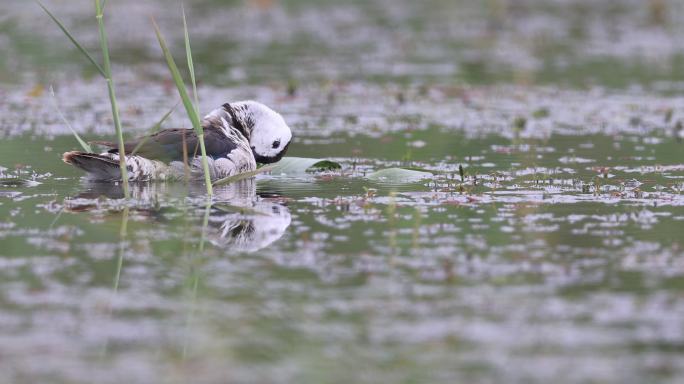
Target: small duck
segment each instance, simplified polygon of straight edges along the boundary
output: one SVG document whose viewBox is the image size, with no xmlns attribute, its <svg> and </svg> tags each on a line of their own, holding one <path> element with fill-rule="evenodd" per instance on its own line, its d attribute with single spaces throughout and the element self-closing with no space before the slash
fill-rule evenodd
<svg viewBox="0 0 684 384">
<path fill-rule="evenodd" d="M 204 117 L 202 122 L 207 158 L 212 179 L 218 179 L 249 171 L 255 170 L 258 162 L 264 164 L 277 162 L 285 155 L 292 138 L 291 131 L 281 115 L 259 102 L 249 100 L 224 104 Z M 201 177 L 203 173 L 198 137 L 193 129 L 167 129 L 125 143 L 126 161 L 129 181 L 167 180 L 183 178 L 188 168 L 193 177 Z M 63 161 L 85 171 L 91 180 L 121 180 L 118 146 L 114 142 L 98 141 L 93 143 L 112 148 L 101 154 L 74 151 L 63 153 Z M 183 164 L 187 157 L 189 165 Z"/>
</svg>

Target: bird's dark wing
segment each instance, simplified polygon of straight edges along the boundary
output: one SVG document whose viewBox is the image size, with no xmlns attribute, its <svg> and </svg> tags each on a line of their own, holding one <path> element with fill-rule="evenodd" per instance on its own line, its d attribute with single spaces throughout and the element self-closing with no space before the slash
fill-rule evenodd
<svg viewBox="0 0 684 384">
<path fill-rule="evenodd" d="M 200 154 L 198 137 L 193 129 L 167 129 L 158 132 L 152 135 L 146 136 L 129 141 L 125 143 L 125 148 L 126 154 L 130 154 L 135 150 L 135 154 L 151 159 L 159 160 L 167 162 L 172 161 L 183 161 L 183 144 L 185 143 L 188 159 Z M 237 144 L 225 136 L 221 130 L 210 125 L 204 128 L 204 138 L 207 155 L 214 158 L 224 157 L 238 146 Z M 94 143 L 110 147 L 109 153 L 118 153 L 118 149 L 116 144 L 111 142 L 94 142 Z"/>
</svg>

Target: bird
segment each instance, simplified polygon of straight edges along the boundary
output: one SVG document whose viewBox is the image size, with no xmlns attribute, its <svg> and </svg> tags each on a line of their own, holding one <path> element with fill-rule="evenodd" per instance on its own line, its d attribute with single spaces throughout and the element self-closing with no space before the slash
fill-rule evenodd
<svg viewBox="0 0 684 384">
<path fill-rule="evenodd" d="M 292 139 L 292 131 L 281 115 L 262 103 L 250 100 L 224 104 L 204 117 L 201 122 L 204 133 L 204 139 L 211 180 L 219 179 L 250 171 L 256 170 L 257 163 L 266 164 L 277 162 L 284 156 Z M 198 137 L 193 129 L 176 129 L 167 129 L 129 141 L 124 144 L 126 165 L 129 181 L 145 181 L 181 179 L 189 173 L 192 177 L 198 178 L 203 175 L 203 170 Z M 91 143 L 111 148 L 102 154 L 77 151 L 65 152 L 62 158 L 64 162 L 85 171 L 88 179 L 100 181 L 118 181 L 122 179 L 119 161 L 120 152 L 116 143 L 105 141 L 96 141 Z"/>
</svg>

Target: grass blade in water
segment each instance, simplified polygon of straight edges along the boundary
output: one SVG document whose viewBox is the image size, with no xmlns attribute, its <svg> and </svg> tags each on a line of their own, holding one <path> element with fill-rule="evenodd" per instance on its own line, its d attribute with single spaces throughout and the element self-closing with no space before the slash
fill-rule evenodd
<svg viewBox="0 0 684 384">
<path fill-rule="evenodd" d="M 118 144 L 119 154 L 124 154 L 119 156 L 119 163 L 125 199 L 130 198 L 128 175 L 125 159 L 125 152 L 122 129 L 118 105 L 116 98 L 113 80 L 111 72 L 111 66 L 108 45 L 108 41 L 104 25 L 102 8 L 100 0 L 95 0 L 96 14 L 96 18 L 98 22 L 99 37 L 104 63 L 104 72 L 107 83 L 112 113 Z"/>
<path fill-rule="evenodd" d="M 208 165 L 206 158 L 206 151 L 204 141 L 204 136 L 198 113 L 193 104 L 186 90 L 185 85 L 175 62 L 156 22 L 152 18 L 152 22 L 161 48 L 175 84 L 178 90 L 187 114 L 198 136 L 202 157 L 202 161 L 205 177 L 205 182 L 207 189 L 207 194 L 211 196 L 213 194 L 212 187 Z"/>
<path fill-rule="evenodd" d="M 193 103 L 188 94 L 177 66 L 170 52 L 158 26 L 154 20 L 152 20 L 159 43 L 172 76 L 174 82 L 179 92 L 183 104 L 194 129 L 197 131 L 201 130 L 201 126 L 199 116 L 193 105 Z"/>
<path fill-rule="evenodd" d="M 197 88 L 191 49 L 189 35 L 184 7 L 182 7 L 182 11 L 184 31 L 184 37 L 186 53 L 186 57 L 191 80 L 192 90 L 193 88 L 194 103 L 196 115 L 199 117 L 199 105 Z M 213 194 L 210 173 L 206 153 L 203 130 L 201 125 L 195 128 L 197 130 L 199 139 L 202 158 L 202 164 L 205 177 L 205 181 L 207 189 L 207 193 L 210 197 Z"/>
<path fill-rule="evenodd" d="M 37 1 L 38 4 L 58 26 L 76 47 L 96 68 L 101 75 L 105 78 L 108 78 L 104 70 L 94 59 L 87 51 L 75 38 L 59 20 L 39 1 Z"/>
<path fill-rule="evenodd" d="M 49 90 L 52 97 L 53 105 L 63 123 L 69 128 L 74 136 L 81 146 L 84 151 L 91 153 L 93 152 L 89 144 L 84 141 L 73 128 L 65 117 L 58 105 L 55 93 L 52 85 Z"/>
<path fill-rule="evenodd" d="M 189 33 L 188 31 L 186 17 L 184 7 L 182 7 L 182 11 L 184 31 L 184 37 L 186 53 L 188 68 L 190 74 L 192 86 L 196 112 L 199 116 L 199 105 L 194 66 L 190 44 Z"/>
</svg>

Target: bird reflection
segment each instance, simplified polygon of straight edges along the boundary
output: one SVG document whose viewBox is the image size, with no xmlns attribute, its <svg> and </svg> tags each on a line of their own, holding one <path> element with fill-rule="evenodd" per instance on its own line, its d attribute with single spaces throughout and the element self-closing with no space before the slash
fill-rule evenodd
<svg viewBox="0 0 684 384">
<path fill-rule="evenodd" d="M 247 211 L 241 209 L 236 212 L 226 211 L 222 214 L 212 213 L 209 220 L 209 225 L 216 230 L 218 236 L 210 236 L 209 238 L 212 243 L 220 248 L 249 253 L 263 249 L 282 237 L 291 222 L 291 217 L 288 209 L 283 205 L 264 200 L 255 202 Z"/>
<path fill-rule="evenodd" d="M 282 237 L 291 222 L 291 216 L 287 207 L 279 202 L 278 196 L 270 195 L 263 197 L 256 194 L 256 182 L 253 178 L 214 188 L 214 196 L 209 214 L 206 236 L 207 240 L 216 246 L 230 252 L 254 252 L 267 247 Z M 206 190 L 203 185 L 192 185 L 181 183 L 148 183 L 130 183 L 131 208 L 151 220 L 161 222 L 167 220 L 168 213 L 178 212 L 182 205 L 204 209 Z M 84 180 L 79 193 L 65 202 L 65 209 L 72 212 L 110 209 L 113 203 L 125 196 L 120 185 Z"/>
</svg>

